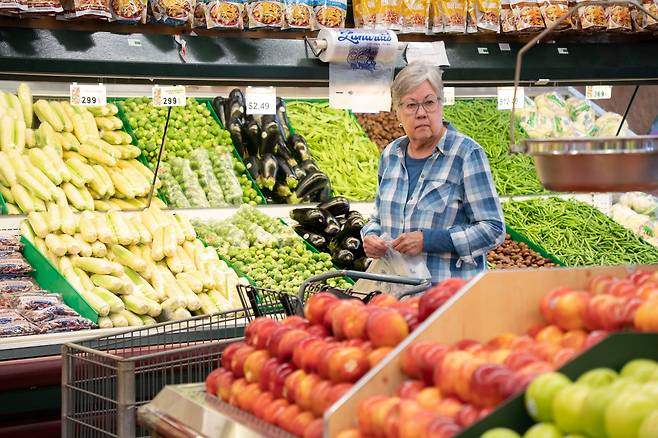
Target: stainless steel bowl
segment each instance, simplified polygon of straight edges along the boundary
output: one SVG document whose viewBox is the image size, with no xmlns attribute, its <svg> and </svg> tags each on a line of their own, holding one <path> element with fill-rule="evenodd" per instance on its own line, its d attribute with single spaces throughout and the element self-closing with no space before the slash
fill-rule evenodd
<svg viewBox="0 0 658 438">
<path fill-rule="evenodd" d="M 540 181 L 549 190 L 567 192 L 651 191 L 658 189 L 658 136 L 635 136 L 629 137 L 526 140 L 523 148 L 534 159 Z"/>
</svg>

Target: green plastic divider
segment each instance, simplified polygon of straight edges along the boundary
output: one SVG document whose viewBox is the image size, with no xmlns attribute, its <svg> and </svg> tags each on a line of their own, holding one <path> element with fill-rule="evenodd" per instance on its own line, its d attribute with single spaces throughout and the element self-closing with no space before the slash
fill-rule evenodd
<svg viewBox="0 0 658 438">
<path fill-rule="evenodd" d="M 7 215 L 8 213 L 8 211 L 6 203 L 1 193 L 0 194 L 0 215 Z"/>
<path fill-rule="evenodd" d="M 561 266 L 566 266 L 566 263 L 561 260 L 549 252 L 540 245 L 536 243 L 529 239 L 525 236 L 508 225 L 506 225 L 506 232 L 511 235 L 512 240 L 525 243 L 529 248 L 535 251 L 544 257 Z"/>
<path fill-rule="evenodd" d="M 27 239 L 21 235 L 21 242 L 24 246 L 23 255 L 35 271 L 32 275 L 41 288 L 48 291 L 60 294 L 67 305 L 75 310 L 82 316 L 96 323 L 97 323 L 99 315 L 87 302 L 68 282 L 42 253 Z"/>
<path fill-rule="evenodd" d="M 242 158 L 235 147 L 231 140 L 231 143 L 234 157 L 242 166 L 245 170 L 244 173 L 246 174 L 252 185 L 252 186 L 259 196 L 261 200 L 260 205 L 267 205 L 267 200 L 257 184 L 251 173 L 247 168 Z M 212 101 L 208 98 L 197 98 L 197 102 L 205 103 L 211 114 L 213 118 L 216 122 L 222 129 L 226 129 L 221 120 L 217 114 L 212 106 Z"/>
<path fill-rule="evenodd" d="M 658 361 L 658 333 L 614 333 L 578 356 L 557 370 L 573 380 L 592 368 L 606 367 L 618 371 L 630 360 L 641 358 L 652 359 Z M 524 402 L 524 391 L 500 406 L 489 415 L 460 433 L 457 437 L 462 438 L 478 438 L 488 430 L 498 427 L 505 427 L 518 431 L 521 435 L 535 423 L 527 413 Z"/>
</svg>

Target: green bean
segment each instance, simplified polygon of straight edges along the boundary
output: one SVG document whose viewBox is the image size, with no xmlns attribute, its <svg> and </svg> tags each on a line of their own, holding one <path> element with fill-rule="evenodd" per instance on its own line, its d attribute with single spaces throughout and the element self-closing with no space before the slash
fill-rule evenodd
<svg viewBox="0 0 658 438">
<path fill-rule="evenodd" d="M 533 241 L 544 247 L 547 251 L 563 261 L 569 266 L 592 265 L 646 264 L 658 262 L 658 249 L 617 223 L 595 208 L 582 202 L 551 197 L 534 199 L 523 201 L 510 201 L 503 204 L 506 223 Z"/>
<path fill-rule="evenodd" d="M 294 130 L 304 136 L 308 144 L 311 155 L 322 171 L 330 177 L 334 196 L 344 196 L 352 200 L 366 201 L 374 199 L 377 187 L 377 177 L 379 154 L 377 147 L 365 134 L 359 125 L 348 111 L 329 108 L 328 102 L 289 101 L 287 105 L 287 112 Z"/>
</svg>

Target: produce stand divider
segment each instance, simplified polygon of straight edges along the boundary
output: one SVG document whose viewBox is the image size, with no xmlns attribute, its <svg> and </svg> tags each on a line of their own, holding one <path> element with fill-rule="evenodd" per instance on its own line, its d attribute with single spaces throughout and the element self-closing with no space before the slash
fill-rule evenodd
<svg viewBox="0 0 658 438">
<path fill-rule="evenodd" d="M 538 253 L 545 258 L 548 259 L 561 266 L 566 266 L 566 264 L 558 258 L 550 253 L 546 250 L 538 243 L 534 242 L 510 226 L 506 224 L 506 232 L 511 235 L 512 240 L 519 242 L 525 243 L 528 247 Z"/>
<path fill-rule="evenodd" d="M 247 169 L 245 164 L 231 140 L 233 155 L 238 161 L 245 169 L 245 173 L 251 182 L 252 186 L 256 191 L 260 197 L 262 206 L 267 204 L 266 198 L 263 194 L 258 186 L 249 169 Z M 197 102 L 205 103 L 212 116 L 215 121 L 222 129 L 227 129 L 222 123 L 220 119 L 216 113 L 211 103 L 211 98 L 196 98 Z"/>
<path fill-rule="evenodd" d="M 581 354 L 560 368 L 559 372 L 574 380 L 587 371 L 599 367 L 607 367 L 618 371 L 631 359 L 646 358 L 658 361 L 658 333 L 614 333 Z M 489 415 L 461 432 L 457 437 L 464 438 L 479 438 L 485 431 L 498 427 L 504 427 L 513 429 L 522 434 L 536 422 L 528 414 L 524 402 L 524 392 L 522 392 L 506 402 Z"/>
<path fill-rule="evenodd" d="M 393 394 L 395 390 L 405 379 L 400 369 L 400 358 L 402 351 L 417 341 L 433 341 L 450 345 L 462 339 L 471 339 L 481 342 L 487 341 L 492 335 L 510 332 L 522 334 L 531 326 L 542 321 L 539 305 L 544 295 L 553 288 L 564 287 L 583 288 L 592 276 L 601 275 L 624 277 L 635 271 L 656 271 L 658 265 L 639 266 L 586 267 L 572 268 L 555 268 L 536 270 L 518 270 L 490 271 L 478 275 L 425 321 L 387 356 L 384 360 L 371 370 L 324 414 L 325 436 L 335 436 L 340 432 L 353 426 L 358 403 L 367 397 L 379 394 Z"/>
<path fill-rule="evenodd" d="M 23 254 L 29 264 L 35 268 L 33 276 L 39 285 L 49 291 L 61 294 L 66 304 L 75 310 L 82 316 L 96 323 L 97 323 L 99 315 L 87 302 L 68 282 L 51 263 L 32 243 L 23 236 L 21 236 L 21 242 L 24 246 Z"/>
<path fill-rule="evenodd" d="M 8 213 L 8 209 L 6 203 L 2 194 L 0 192 L 0 215 L 7 215 Z"/>
</svg>

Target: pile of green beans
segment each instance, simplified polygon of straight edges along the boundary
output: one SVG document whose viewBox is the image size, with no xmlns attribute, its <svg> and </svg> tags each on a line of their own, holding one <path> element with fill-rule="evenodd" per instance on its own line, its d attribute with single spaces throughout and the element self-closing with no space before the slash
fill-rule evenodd
<svg viewBox="0 0 658 438">
<path fill-rule="evenodd" d="M 321 170 L 329 176 L 334 196 L 343 196 L 354 201 L 366 201 L 374 199 L 377 187 L 377 177 L 379 154 L 377 147 L 366 135 L 348 111 L 329 108 L 328 102 L 288 101 L 286 105 L 290 122 L 295 131 L 305 137 L 312 157 L 317 163 Z"/>
<path fill-rule="evenodd" d="M 487 99 L 461 99 L 456 101 L 454 105 L 444 107 L 444 118 L 453 124 L 456 129 L 472 138 L 482 146 L 489 160 L 493 178 L 496 186 L 497 192 L 501 195 L 523 195 L 544 193 L 545 191 L 537 176 L 532 158 L 524 154 L 511 154 L 509 150 L 509 133 L 510 111 L 497 110 L 497 99 L 485 98 Z"/>
<path fill-rule="evenodd" d="M 552 197 L 534 199 L 523 201 L 510 201 L 503 204 L 506 223 L 533 241 L 544 247 L 547 251 L 563 261 L 569 266 L 638 264 L 658 263 L 658 248 L 654 247 L 592 206 L 581 202 Z"/>
</svg>

